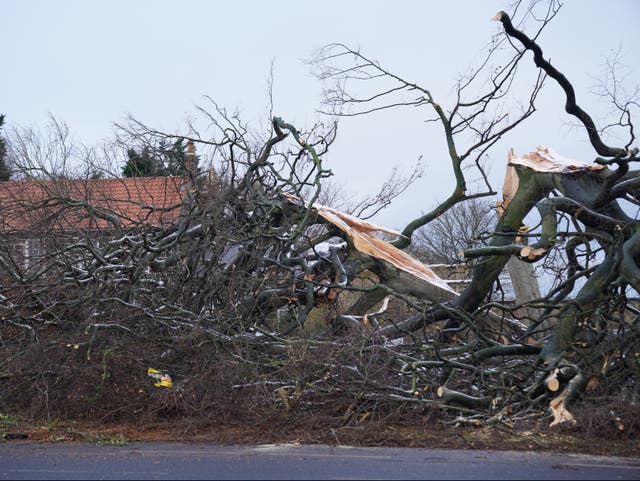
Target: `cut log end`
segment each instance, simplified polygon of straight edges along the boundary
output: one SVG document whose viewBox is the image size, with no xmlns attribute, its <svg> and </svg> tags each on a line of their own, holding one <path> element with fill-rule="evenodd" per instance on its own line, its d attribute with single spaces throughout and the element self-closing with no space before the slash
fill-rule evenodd
<svg viewBox="0 0 640 481">
<path fill-rule="evenodd" d="M 542 248 L 538 248 L 530 246 L 524 246 L 520 251 L 519 255 L 522 259 L 535 260 L 539 259 L 546 253 L 546 249 Z"/>
<path fill-rule="evenodd" d="M 557 392 L 559 390 L 560 386 L 560 382 L 555 374 L 554 374 L 547 379 L 546 384 L 548 389 L 553 392 Z"/>
</svg>

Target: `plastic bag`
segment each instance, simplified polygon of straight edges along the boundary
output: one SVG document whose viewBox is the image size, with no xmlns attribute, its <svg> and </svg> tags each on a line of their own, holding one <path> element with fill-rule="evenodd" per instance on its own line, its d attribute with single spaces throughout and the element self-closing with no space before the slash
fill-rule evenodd
<svg viewBox="0 0 640 481">
<path fill-rule="evenodd" d="M 155 381 L 154 386 L 157 387 L 173 388 L 173 383 L 172 379 L 170 375 L 167 371 L 154 369 L 155 368 L 148 368 L 148 376 L 152 378 Z"/>
</svg>

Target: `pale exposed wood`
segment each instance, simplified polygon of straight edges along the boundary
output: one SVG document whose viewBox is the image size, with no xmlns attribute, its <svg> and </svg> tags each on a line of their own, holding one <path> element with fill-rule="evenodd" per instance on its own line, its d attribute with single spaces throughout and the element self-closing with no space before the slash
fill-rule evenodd
<svg viewBox="0 0 640 481">
<path fill-rule="evenodd" d="M 519 165 L 529 168 L 537 172 L 556 173 L 564 174 L 585 171 L 596 171 L 604 169 L 604 165 L 585 162 L 567 158 L 560 155 L 554 150 L 548 147 L 539 146 L 535 152 L 531 152 L 518 157 L 510 153 L 508 165 L 514 166 Z"/>
<path fill-rule="evenodd" d="M 546 253 L 546 249 L 542 248 L 538 248 L 531 246 L 526 245 L 521 249 L 520 254 L 521 258 L 526 258 L 530 260 L 534 260 Z"/>
<path fill-rule="evenodd" d="M 521 304 L 541 297 L 540 290 L 533 265 L 512 257 L 507 263 L 507 269 L 512 282 L 517 304 Z M 508 154 L 506 174 L 502 190 L 502 201 L 498 203 L 497 214 L 501 216 L 518 189 L 519 181 L 515 167 L 510 163 L 518 158 L 513 149 L 510 149 Z M 533 318 L 537 317 L 538 311 L 531 308 L 523 308 L 523 314 L 528 317 Z M 531 247 L 526 246 L 526 254 L 521 251 L 521 254 L 528 259 L 531 252 Z M 526 237 L 517 236 L 515 242 L 526 242 Z M 528 228 L 522 225 L 518 231 L 524 233 L 528 232 Z"/>
<path fill-rule="evenodd" d="M 371 234 L 375 232 L 382 232 L 398 236 L 402 236 L 399 232 L 367 222 L 350 215 L 320 204 L 314 204 L 313 207 L 320 216 L 347 234 L 351 239 L 355 248 L 360 252 L 375 258 L 388 262 L 397 268 L 425 282 L 432 287 L 432 300 L 442 300 L 451 299 L 459 294 L 427 266 L 407 253 L 395 247 L 388 242 Z M 291 195 L 285 197 L 292 203 L 300 204 L 303 200 Z"/>
<path fill-rule="evenodd" d="M 551 401 L 549 405 L 553 415 L 554 419 L 551 423 L 550 427 L 566 422 L 570 423 L 575 424 L 576 422 L 572 414 L 566 409 L 565 405 L 565 401 L 567 397 L 568 393 L 568 387 L 564 387 L 566 388 L 555 398 Z"/>
<path fill-rule="evenodd" d="M 285 406 L 285 408 L 287 411 L 291 410 L 292 406 L 292 404 L 289 396 L 286 390 L 282 388 L 278 389 L 277 394 L 283 401 Z"/>
<path fill-rule="evenodd" d="M 546 253 L 546 249 L 540 247 L 538 248 L 532 248 L 532 249 L 529 255 L 529 259 L 535 259 L 540 257 Z"/>
<path fill-rule="evenodd" d="M 600 380 L 598 376 L 592 376 L 589 380 L 586 386 L 585 390 L 588 391 L 592 391 L 597 390 L 600 384 Z"/>
<path fill-rule="evenodd" d="M 369 318 L 372 317 L 382 314 L 387 310 L 389 304 L 390 298 L 390 296 L 386 296 L 383 301 L 382 305 L 379 310 L 371 313 L 368 313 L 364 315 L 362 320 L 363 324 L 368 325 L 370 324 Z"/>
<path fill-rule="evenodd" d="M 444 386 L 440 386 L 437 390 L 437 395 L 446 403 L 455 403 L 473 409 L 487 409 L 492 403 L 494 398 L 490 396 L 480 397 L 476 397 L 452 390 Z"/>
<path fill-rule="evenodd" d="M 502 190 L 502 201 L 499 201 L 497 207 L 497 212 L 500 217 L 514 196 L 519 186 L 519 181 L 515 166 L 510 165 L 510 161 L 516 158 L 515 152 L 511 148 L 508 155 L 508 160 L 505 178 Z"/>
<path fill-rule="evenodd" d="M 546 383 L 547 387 L 550 391 L 555 392 L 559 390 L 560 386 L 560 382 L 557 377 L 556 373 L 553 373 L 547 378 Z"/>
<path fill-rule="evenodd" d="M 623 431 L 625 430 L 625 426 L 622 422 L 622 421 L 620 417 L 616 417 L 614 421 L 618 430 L 622 432 Z"/>
</svg>

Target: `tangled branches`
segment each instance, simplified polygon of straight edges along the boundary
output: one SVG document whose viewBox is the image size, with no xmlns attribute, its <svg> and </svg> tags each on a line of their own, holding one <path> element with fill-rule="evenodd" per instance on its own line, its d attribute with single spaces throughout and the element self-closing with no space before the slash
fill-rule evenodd
<svg viewBox="0 0 640 481">
<path fill-rule="evenodd" d="M 512 55 L 498 70 L 489 67 L 497 44 L 479 70 L 459 83 L 455 104 L 448 110 L 418 83 L 405 80 L 359 52 L 341 44 L 323 48 L 314 61 L 321 78 L 331 83 L 325 101 L 332 114 L 357 116 L 392 108 L 427 107 L 444 134 L 456 186 L 445 201 L 397 233 L 320 203 L 329 172 L 322 159 L 336 137 L 336 126 L 317 126 L 306 132 L 275 116 L 267 133 L 258 134 L 212 101 L 213 110 L 199 108 L 209 127 L 178 134 L 162 133 L 133 119 L 120 127 L 122 143 L 151 146 L 183 140 L 197 148 L 200 164 L 193 149 L 184 154 L 185 175 L 156 178 L 72 178 L 59 174 L 8 183 L 2 194 L 1 297 L 0 400 L 19 406 L 28 392 L 33 405 L 64 415 L 66 393 L 77 387 L 79 351 L 104 386 L 116 371 L 128 380 L 116 385 L 123 392 L 141 379 L 123 374 L 123 365 L 141 373 L 147 363 L 172 366 L 177 379 L 172 406 L 176 412 L 191 414 L 220 406 L 237 415 L 240 410 L 261 416 L 277 407 L 293 417 L 320 411 L 344 424 L 359 423 L 403 409 L 442 410 L 445 422 L 504 425 L 549 415 L 555 424 L 573 420 L 570 405 L 582 396 L 618 397 L 636 403 L 639 396 L 640 346 L 638 306 L 627 297 L 640 291 L 640 223 L 625 205 L 640 205 L 639 174 L 630 167 L 639 159 L 631 141 L 621 148 L 604 145 L 591 117 L 578 106 L 572 85 L 544 56 L 536 38 L 557 12 L 554 2 L 533 39 L 515 27 L 504 11 L 496 17 L 503 25 Z M 598 156 L 594 163 L 571 161 L 546 148 L 524 155 L 511 155 L 498 219 L 484 246 L 466 250 L 468 283 L 458 291 L 404 250 L 415 241 L 414 232 L 458 204 L 494 193 L 480 159 L 498 141 L 533 115 L 538 94 L 547 76 L 558 82 L 567 95 L 567 110 L 583 124 Z M 507 300 L 499 295 L 501 274 L 508 260 L 553 266 L 558 278 L 549 292 L 539 298 Z M 511 89 L 527 49 L 533 50 L 540 75 L 531 84 L 525 108 L 516 114 L 501 112 L 500 103 Z M 465 166 L 474 167 L 486 184 L 482 192 L 468 193 Z M 395 196 L 387 189 L 379 196 L 358 206 L 375 212 Z M 126 411 L 117 400 L 102 398 L 101 416 Z M 542 218 L 539 228 L 525 229 L 525 218 L 535 207 Z M 156 394 L 144 393 L 129 405 L 132 413 Z M 479 95 L 469 94 L 482 72 L 489 73 Z M 630 109 L 634 102 L 625 102 L 624 126 L 632 126 Z M 408 183 L 395 179 L 387 184 L 403 191 Z"/>
</svg>

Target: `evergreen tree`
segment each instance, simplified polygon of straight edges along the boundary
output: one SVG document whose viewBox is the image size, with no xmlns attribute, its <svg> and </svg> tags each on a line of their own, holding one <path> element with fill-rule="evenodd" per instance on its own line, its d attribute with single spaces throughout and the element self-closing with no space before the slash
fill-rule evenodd
<svg viewBox="0 0 640 481">
<path fill-rule="evenodd" d="M 165 175 L 179 176 L 184 173 L 184 162 L 185 148 L 182 142 L 184 139 L 178 139 L 171 147 L 163 149 L 165 160 Z"/>
<path fill-rule="evenodd" d="M 7 164 L 7 160 L 6 156 L 7 152 L 6 143 L 5 139 L 0 135 L 0 181 L 9 181 L 11 176 L 11 172 L 9 167 Z M 5 121 L 5 115 L 0 115 L 0 131 Z"/>
<path fill-rule="evenodd" d="M 125 177 L 173 176 L 179 176 L 184 174 L 184 167 L 185 147 L 183 143 L 183 139 L 179 139 L 172 144 L 161 142 L 159 146 L 152 151 L 147 147 L 143 148 L 140 153 L 132 148 L 127 150 L 128 160 L 122 171 Z"/>
<path fill-rule="evenodd" d="M 150 153 L 148 148 L 144 147 L 139 154 L 135 149 L 131 148 L 127 150 L 128 160 L 122 171 L 123 176 L 128 177 L 147 177 L 159 175 L 157 166 L 158 162 Z"/>
</svg>

